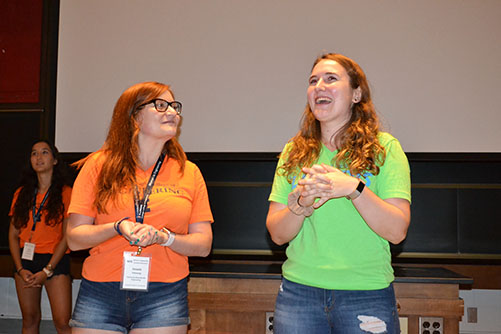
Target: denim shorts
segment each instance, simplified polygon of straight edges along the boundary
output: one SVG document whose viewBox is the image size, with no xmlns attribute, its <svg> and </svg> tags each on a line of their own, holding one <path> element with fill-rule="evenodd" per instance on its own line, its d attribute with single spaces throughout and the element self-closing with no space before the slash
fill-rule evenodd
<svg viewBox="0 0 501 334">
<path fill-rule="evenodd" d="M 149 282 L 147 292 L 142 291 L 120 290 L 120 282 L 94 282 L 82 278 L 80 288 L 70 324 L 71 327 L 116 331 L 125 333 L 135 328 L 151 328 L 176 326 L 189 324 L 187 293 L 187 278 L 172 283 Z"/>
<path fill-rule="evenodd" d="M 396 334 L 400 333 L 399 321 L 393 285 L 381 290 L 328 290 L 295 283 L 283 278 L 277 298 L 273 326 L 275 334 L 328 334 L 383 333 Z"/>
</svg>

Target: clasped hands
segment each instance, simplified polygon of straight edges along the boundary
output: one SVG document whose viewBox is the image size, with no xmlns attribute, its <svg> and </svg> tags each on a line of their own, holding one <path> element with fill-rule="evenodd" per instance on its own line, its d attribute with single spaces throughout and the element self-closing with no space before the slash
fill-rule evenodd
<svg viewBox="0 0 501 334">
<path fill-rule="evenodd" d="M 313 208 L 317 209 L 330 199 L 343 197 L 351 193 L 358 185 L 358 179 L 346 174 L 334 167 L 324 164 L 316 164 L 309 168 L 305 167 L 301 169 L 306 176 L 298 181 L 300 195 L 299 204 L 304 207 L 313 206 Z"/>
<path fill-rule="evenodd" d="M 24 282 L 23 288 L 40 288 L 44 284 L 47 279 L 47 275 L 42 271 L 40 271 L 34 274 L 29 270 L 24 268 L 18 273 Z"/>
<path fill-rule="evenodd" d="M 118 227 L 122 233 L 122 237 L 129 241 L 130 245 L 141 247 L 146 247 L 155 244 L 162 244 L 166 242 L 168 238 L 167 234 L 161 231 L 150 225 L 133 222 L 129 220 L 123 220 Z"/>
</svg>

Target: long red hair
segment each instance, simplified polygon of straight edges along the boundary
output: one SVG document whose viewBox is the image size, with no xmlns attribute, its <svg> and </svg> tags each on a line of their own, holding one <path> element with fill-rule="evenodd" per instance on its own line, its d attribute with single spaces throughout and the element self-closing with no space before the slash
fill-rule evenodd
<svg viewBox="0 0 501 334">
<path fill-rule="evenodd" d="M 339 149 L 333 162 L 337 168 L 344 168 L 349 170 L 351 175 L 357 176 L 367 170 L 375 175 L 379 174 L 379 168 L 385 161 L 385 150 L 378 141 L 379 121 L 372 101 L 370 89 L 365 74 L 359 65 L 351 59 L 340 54 L 329 53 L 316 58 L 311 70 L 322 60 L 333 60 L 343 66 L 350 78 L 350 83 L 353 90 L 360 86 L 361 92 L 360 102 L 354 103 L 350 120 L 331 138 L 331 142 Z M 291 180 L 294 176 L 299 174 L 301 166 L 311 166 L 318 158 L 321 148 L 321 132 L 320 123 L 315 117 L 307 103 L 301 122 L 301 127 L 298 133 L 290 140 L 291 146 L 289 151 L 285 153 L 285 162 L 281 168 L 281 172 Z"/>
<path fill-rule="evenodd" d="M 94 204 L 99 212 L 106 213 L 105 207 L 109 201 L 116 202 L 120 190 L 134 185 L 136 169 L 139 164 L 138 159 L 139 148 L 138 143 L 139 126 L 136 119 L 138 106 L 159 96 L 168 91 L 174 96 L 169 86 L 158 82 L 142 82 L 134 85 L 125 90 L 117 101 L 115 105 L 106 141 L 103 146 L 98 152 L 104 152 L 105 158 L 97 180 L 95 190 L 96 196 Z M 175 137 L 165 143 L 164 150 L 168 158 L 176 159 L 179 164 L 180 172 L 184 172 L 186 154 Z M 91 155 L 77 162 L 77 166 L 82 166 Z"/>
</svg>

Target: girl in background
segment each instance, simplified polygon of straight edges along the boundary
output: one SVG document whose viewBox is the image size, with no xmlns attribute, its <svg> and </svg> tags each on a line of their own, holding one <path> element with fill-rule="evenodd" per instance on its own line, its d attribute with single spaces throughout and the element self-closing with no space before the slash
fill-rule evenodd
<svg viewBox="0 0 501 334">
<path fill-rule="evenodd" d="M 15 192 L 10 212 L 9 245 L 16 271 L 14 275 L 18 299 L 22 314 L 22 334 L 38 333 L 41 319 L 41 299 L 42 287 L 45 286 L 50 303 L 54 325 L 58 333 L 70 333 L 69 321 L 71 313 L 71 285 L 69 252 L 66 241 L 65 235 L 67 212 L 71 196 L 71 189 L 68 185 L 65 166 L 58 156 L 58 151 L 52 143 L 44 140 L 39 140 L 32 147 L 29 166 L 21 179 L 21 185 Z"/>
</svg>

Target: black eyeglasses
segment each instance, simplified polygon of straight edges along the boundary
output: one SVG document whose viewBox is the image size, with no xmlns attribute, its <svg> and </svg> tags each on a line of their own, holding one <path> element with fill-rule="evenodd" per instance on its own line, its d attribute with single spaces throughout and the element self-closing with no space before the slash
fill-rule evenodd
<svg viewBox="0 0 501 334">
<path fill-rule="evenodd" d="M 155 99 L 154 99 L 144 103 L 137 107 L 137 109 L 143 108 L 146 105 L 152 103 L 154 104 L 155 108 L 158 112 L 166 112 L 169 107 L 169 106 L 173 108 L 179 116 L 181 114 L 182 108 L 182 103 L 178 101 L 174 101 L 170 102 L 167 101 L 162 99 L 157 98 Z"/>
</svg>

